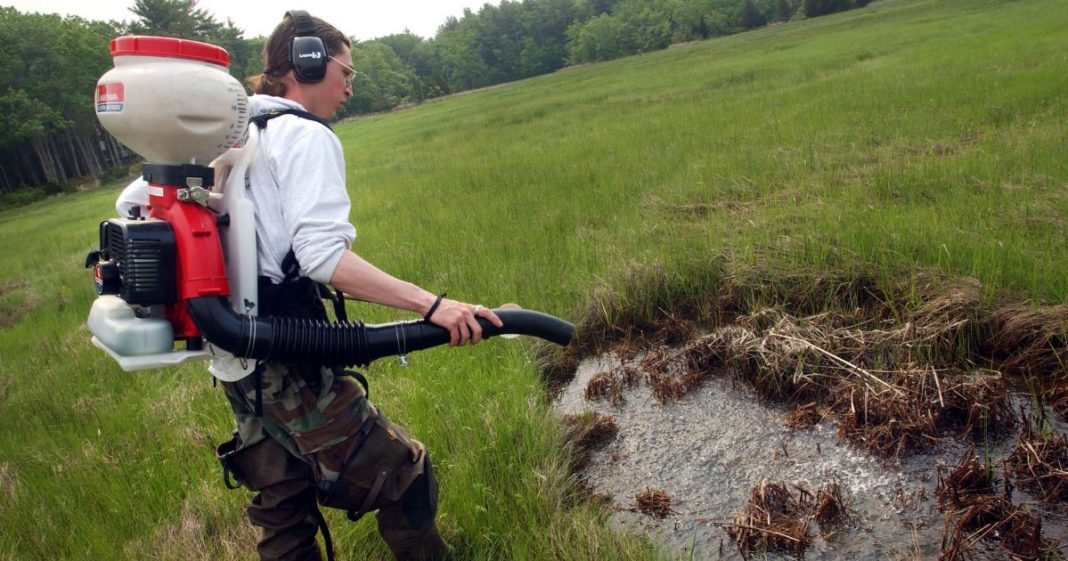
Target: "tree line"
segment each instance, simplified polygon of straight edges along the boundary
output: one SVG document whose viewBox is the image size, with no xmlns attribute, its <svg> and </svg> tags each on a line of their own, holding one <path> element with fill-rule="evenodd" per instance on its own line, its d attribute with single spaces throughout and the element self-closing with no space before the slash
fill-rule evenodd
<svg viewBox="0 0 1068 561">
<path fill-rule="evenodd" d="M 671 44 L 732 34 L 778 22 L 823 15 L 865 6 L 873 0 L 503 0 L 499 5 L 485 4 L 479 11 L 465 10 L 461 16 L 447 19 L 433 38 L 425 39 L 409 33 L 392 35 L 353 45 L 353 59 L 359 74 L 354 86 L 354 96 L 343 114 L 349 115 L 381 111 L 443 95 L 549 73 L 569 65 L 602 61 L 665 48 Z"/>
<path fill-rule="evenodd" d="M 353 96 L 339 117 L 384 111 L 440 96 L 548 73 L 569 65 L 606 60 L 665 48 L 674 43 L 717 37 L 792 19 L 817 16 L 867 5 L 872 0 L 504 0 L 446 20 L 431 39 L 404 32 L 367 41 L 353 41 L 352 54 L 357 74 Z M 100 176 L 137 158 L 99 127 L 91 100 L 96 80 L 112 66 L 107 44 L 114 37 L 131 33 L 189 38 L 220 45 L 231 54 L 231 73 L 242 80 L 262 70 L 260 55 L 264 37 L 248 38 L 230 19 L 222 23 L 192 0 L 135 0 L 130 8 L 133 20 L 104 22 L 0 8 L 0 38 L 7 56 L 0 58 L 0 195 L 18 191 L 29 197 L 63 190 L 74 178 Z"/>
</svg>

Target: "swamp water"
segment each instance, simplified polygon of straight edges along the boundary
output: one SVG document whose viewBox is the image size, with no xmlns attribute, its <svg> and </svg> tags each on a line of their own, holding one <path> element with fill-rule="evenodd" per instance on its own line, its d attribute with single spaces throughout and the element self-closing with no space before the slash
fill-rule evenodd
<svg viewBox="0 0 1068 561">
<path fill-rule="evenodd" d="M 833 423 L 823 422 L 810 429 L 791 429 L 782 424 L 786 409 L 762 403 L 749 387 L 718 375 L 678 401 L 660 404 L 644 381 L 623 391 L 623 402 L 616 406 L 605 400 L 587 401 L 583 395 L 591 378 L 601 371 L 628 366 L 639 368 L 637 360 L 624 363 L 617 356 L 607 355 L 585 360 L 554 404 L 565 415 L 591 411 L 614 418 L 620 432 L 604 445 L 593 449 L 582 475 L 593 493 L 610 496 L 616 510 L 610 519 L 615 527 L 661 544 L 676 559 L 743 559 L 725 530 L 748 501 L 751 489 L 762 481 L 803 484 L 810 492 L 837 481 L 853 517 L 824 538 L 813 523 L 811 546 L 805 551 L 805 559 L 849 560 L 938 559 L 946 518 L 936 507 L 937 465 L 956 466 L 970 444 L 947 438 L 934 453 L 908 456 L 893 467 L 837 439 Z M 1063 512 L 1048 512 L 1041 503 L 1017 490 L 1011 499 L 1043 515 L 1043 536 L 1068 545 L 1068 526 Z M 636 495 L 646 489 L 663 490 L 670 497 L 673 513 L 660 520 L 637 511 Z M 1006 458 L 1015 443 L 1015 437 L 1007 437 L 986 447 L 996 462 Z M 759 559 L 793 559 L 792 555 L 754 554 Z M 1022 395 L 1013 400 L 1017 409 L 1030 407 Z M 986 558 L 1005 559 L 1005 553 L 997 552 Z M 1054 428 L 1063 433 L 1066 427 L 1058 422 Z"/>
</svg>

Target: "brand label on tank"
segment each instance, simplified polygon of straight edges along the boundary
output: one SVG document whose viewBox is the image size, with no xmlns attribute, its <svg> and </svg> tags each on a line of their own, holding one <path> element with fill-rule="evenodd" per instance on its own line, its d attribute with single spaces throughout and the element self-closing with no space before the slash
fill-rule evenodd
<svg viewBox="0 0 1068 561">
<path fill-rule="evenodd" d="M 121 112 L 124 108 L 124 85 L 120 82 L 98 84 L 97 88 L 96 103 L 96 113 L 115 112 Z"/>
</svg>

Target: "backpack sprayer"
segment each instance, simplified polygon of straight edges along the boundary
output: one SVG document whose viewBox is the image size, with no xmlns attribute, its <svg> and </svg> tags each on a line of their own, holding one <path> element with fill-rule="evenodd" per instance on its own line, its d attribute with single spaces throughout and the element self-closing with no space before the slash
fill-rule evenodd
<svg viewBox="0 0 1068 561">
<path fill-rule="evenodd" d="M 142 173 L 148 184 L 148 215 L 109 219 L 100 224 L 99 248 L 88 255 L 86 266 L 93 268 L 98 295 L 87 319 L 93 342 L 129 371 L 170 366 L 193 360 L 232 358 L 244 366 L 234 380 L 253 370 L 245 359 L 363 366 L 376 359 L 448 343 L 449 332 L 424 320 L 375 325 L 343 321 L 334 323 L 282 317 L 257 317 L 257 256 L 254 208 L 245 195 L 245 174 L 254 157 L 259 132 L 249 125 L 248 102 L 243 87 L 228 73 L 229 55 L 224 49 L 195 41 L 156 37 L 130 36 L 113 39 L 109 47 L 116 66 L 99 79 L 95 97 L 97 117 L 108 131 L 147 160 Z M 573 324 L 532 310 L 494 310 L 504 324 L 501 329 L 478 317 L 485 338 L 500 335 L 532 335 L 565 346 L 575 334 Z"/>
</svg>

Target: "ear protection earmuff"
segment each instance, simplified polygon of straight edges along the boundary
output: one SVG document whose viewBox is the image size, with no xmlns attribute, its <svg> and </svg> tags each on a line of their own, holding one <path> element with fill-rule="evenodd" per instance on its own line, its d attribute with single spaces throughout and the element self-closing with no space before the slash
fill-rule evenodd
<svg viewBox="0 0 1068 561">
<path fill-rule="evenodd" d="M 315 27 L 310 15 L 306 11 L 294 10 L 286 13 L 293 21 L 294 27 L 294 37 L 291 42 L 289 51 L 290 61 L 296 78 L 299 82 L 312 83 L 321 81 L 325 76 L 329 56 L 325 45 L 322 39 L 314 35 Z"/>
</svg>

